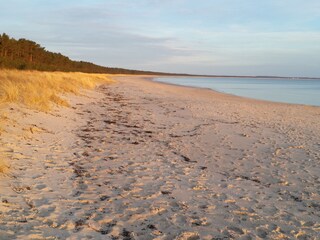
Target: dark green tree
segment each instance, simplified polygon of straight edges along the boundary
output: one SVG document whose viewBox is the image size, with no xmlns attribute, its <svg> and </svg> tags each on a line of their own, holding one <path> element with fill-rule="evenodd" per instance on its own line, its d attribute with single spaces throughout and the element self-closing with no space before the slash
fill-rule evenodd
<svg viewBox="0 0 320 240">
<path fill-rule="evenodd" d="M 9 37 L 6 33 L 0 34 L 0 68 L 15 69 L 24 69 L 44 71 L 65 71 L 69 72 L 74 71 L 92 73 L 126 74 L 164 74 L 162 73 L 151 72 L 145 71 L 131 70 L 120 68 L 112 68 L 100 66 L 89 62 L 81 61 L 74 61 L 65 56 L 60 53 L 55 53 L 48 51 L 35 42 L 22 38 L 18 40 Z"/>
</svg>

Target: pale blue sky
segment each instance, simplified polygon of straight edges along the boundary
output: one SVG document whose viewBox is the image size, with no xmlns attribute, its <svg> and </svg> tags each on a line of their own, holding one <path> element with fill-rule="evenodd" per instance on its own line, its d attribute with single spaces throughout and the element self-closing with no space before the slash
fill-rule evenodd
<svg viewBox="0 0 320 240">
<path fill-rule="evenodd" d="M 174 0 L 34 0 L 0 0 L 0 32 L 5 32 L 14 38 L 27 38 L 38 42 L 49 50 L 67 55 L 72 59 L 89 61 L 106 66 L 170 72 L 181 72 L 201 74 L 308 76 L 320 76 L 320 0 Z"/>
</svg>

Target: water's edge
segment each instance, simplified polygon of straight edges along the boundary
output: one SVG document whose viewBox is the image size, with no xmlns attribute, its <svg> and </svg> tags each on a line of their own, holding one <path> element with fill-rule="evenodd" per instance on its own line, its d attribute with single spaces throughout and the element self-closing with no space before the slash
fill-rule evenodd
<svg viewBox="0 0 320 240">
<path fill-rule="evenodd" d="M 191 87 L 210 89 L 222 93 L 248 98 L 288 104 L 303 105 L 320 106 L 320 80 L 300 79 L 265 79 L 243 78 L 208 78 L 186 77 L 155 77 L 151 80 L 158 82 Z"/>
</svg>

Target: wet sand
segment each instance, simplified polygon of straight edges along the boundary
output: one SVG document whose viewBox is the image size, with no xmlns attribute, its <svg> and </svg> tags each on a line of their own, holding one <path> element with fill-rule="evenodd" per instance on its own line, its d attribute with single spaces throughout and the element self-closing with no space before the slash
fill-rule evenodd
<svg viewBox="0 0 320 240">
<path fill-rule="evenodd" d="M 190 239 L 320 239 L 320 232 L 320 107 L 283 104 L 252 100 L 219 93 L 209 90 L 161 84 L 142 77 L 119 77 L 116 84 L 101 86 L 96 91 L 87 91 L 86 96 L 70 97 L 72 108 L 60 108 L 48 114 L 26 109 L 13 105 L 6 108 L 10 120 L 5 124 L 6 131 L 1 136 L 0 150 L 10 159 L 11 171 L 8 176 L 2 176 L 0 191 L 0 239 Z"/>
</svg>

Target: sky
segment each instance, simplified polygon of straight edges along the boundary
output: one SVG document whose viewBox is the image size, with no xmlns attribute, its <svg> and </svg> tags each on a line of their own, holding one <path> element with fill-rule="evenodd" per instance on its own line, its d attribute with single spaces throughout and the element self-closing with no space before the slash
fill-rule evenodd
<svg viewBox="0 0 320 240">
<path fill-rule="evenodd" d="M 88 61 L 105 66 L 144 70 L 197 74 L 299 76 L 320 77 L 320 0 L 314 0 L 49 0 L 0 0 L 0 30 L 15 38 L 27 38 L 40 44 L 48 50 L 68 55 L 71 59 Z"/>
</svg>

